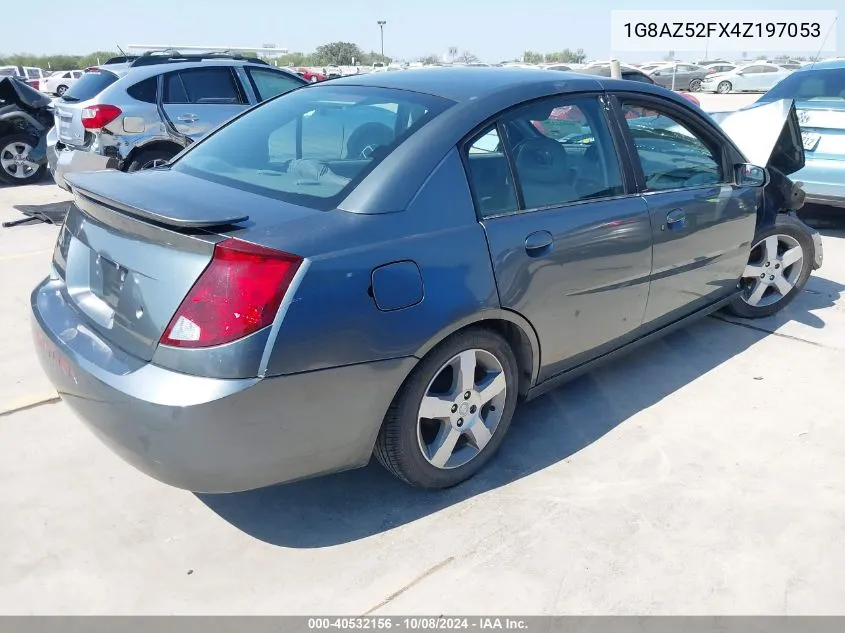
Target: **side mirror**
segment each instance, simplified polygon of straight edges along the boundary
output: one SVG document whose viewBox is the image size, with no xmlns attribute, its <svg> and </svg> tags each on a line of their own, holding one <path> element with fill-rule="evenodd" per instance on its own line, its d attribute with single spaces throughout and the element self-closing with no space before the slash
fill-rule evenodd
<svg viewBox="0 0 845 633">
<path fill-rule="evenodd" d="M 767 169 L 752 164 L 744 163 L 736 165 L 736 184 L 740 186 L 749 187 L 765 187 L 769 181 L 769 175 Z"/>
</svg>

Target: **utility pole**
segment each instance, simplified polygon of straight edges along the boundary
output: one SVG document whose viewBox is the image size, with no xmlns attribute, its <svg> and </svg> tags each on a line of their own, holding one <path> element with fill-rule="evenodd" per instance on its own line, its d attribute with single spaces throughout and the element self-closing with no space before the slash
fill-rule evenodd
<svg viewBox="0 0 845 633">
<path fill-rule="evenodd" d="M 384 36 L 383 32 L 384 26 L 387 22 L 384 20 L 380 20 L 376 22 L 380 26 L 381 46 L 381 51 L 382 63 L 384 60 Z"/>
</svg>

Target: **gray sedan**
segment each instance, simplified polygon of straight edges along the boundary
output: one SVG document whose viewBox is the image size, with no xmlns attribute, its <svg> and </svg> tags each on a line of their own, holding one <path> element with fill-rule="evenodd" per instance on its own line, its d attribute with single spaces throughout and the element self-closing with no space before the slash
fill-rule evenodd
<svg viewBox="0 0 845 633">
<path fill-rule="evenodd" d="M 655 83 L 664 87 L 676 90 L 689 90 L 693 92 L 697 92 L 701 90 L 701 85 L 704 78 L 710 72 L 710 69 L 692 64 L 676 63 L 658 67 L 652 70 L 648 73 Z"/>
<path fill-rule="evenodd" d="M 763 222 L 760 211 L 768 177 L 761 165 L 752 165 L 714 122 L 684 99 L 659 87 L 599 77 L 523 69 L 443 69 L 352 76 L 295 90 L 237 116 L 164 166 L 140 172 L 78 173 L 68 177 L 75 201 L 57 240 L 50 274 L 31 294 L 33 332 L 42 365 L 63 399 L 103 442 L 136 467 L 161 481 L 194 491 L 223 492 L 243 490 L 366 465 L 373 454 L 391 473 L 417 487 L 444 488 L 464 481 L 488 463 L 504 440 L 518 402 L 536 397 L 601 363 L 723 306 L 749 317 L 770 315 L 794 299 L 812 271 L 812 238 L 791 219 Z M 799 167 L 795 160 L 778 163 L 786 173 Z"/>
</svg>

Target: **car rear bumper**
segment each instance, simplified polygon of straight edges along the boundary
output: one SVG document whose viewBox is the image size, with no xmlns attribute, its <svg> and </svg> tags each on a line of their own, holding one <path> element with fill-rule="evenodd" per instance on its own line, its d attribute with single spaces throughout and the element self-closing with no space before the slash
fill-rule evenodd
<svg viewBox="0 0 845 633">
<path fill-rule="evenodd" d="M 806 202 L 845 208 L 845 160 L 812 159 L 808 155 L 804 168 L 789 176 L 791 180 L 803 183 L 803 188 L 806 194 Z"/>
<path fill-rule="evenodd" d="M 272 378 L 227 380 L 186 375 L 140 361 L 113 347 L 78 321 L 75 309 L 66 302 L 61 281 L 46 280 L 37 286 L 31 297 L 33 335 L 41 365 L 64 401 L 107 446 L 136 468 L 167 484 L 197 492 L 235 492 L 366 465 L 369 460 L 378 430 L 392 398 L 417 359 L 401 358 Z"/>
<path fill-rule="evenodd" d="M 66 148 L 60 150 L 55 143 L 48 151 L 48 165 L 56 183 L 60 188 L 70 191 L 70 187 L 65 181 L 65 175 L 72 173 L 95 171 L 107 169 L 117 169 L 119 165 L 117 159 L 104 156 L 91 152 Z"/>
</svg>

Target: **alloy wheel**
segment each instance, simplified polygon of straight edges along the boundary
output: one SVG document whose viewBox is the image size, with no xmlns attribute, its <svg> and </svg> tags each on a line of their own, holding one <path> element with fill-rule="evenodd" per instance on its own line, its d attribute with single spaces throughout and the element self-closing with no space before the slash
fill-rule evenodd
<svg viewBox="0 0 845 633">
<path fill-rule="evenodd" d="M 470 349 L 455 355 L 439 369 L 427 387 L 418 411 L 417 435 L 421 452 L 429 463 L 439 469 L 452 469 L 465 465 L 479 455 L 495 433 L 504 412 L 507 393 L 506 375 L 500 361 L 492 354 L 482 349 Z"/>
<path fill-rule="evenodd" d="M 731 83 L 727 81 L 723 81 L 718 84 L 717 89 L 717 93 L 723 94 L 730 93 L 732 89 Z"/>
<path fill-rule="evenodd" d="M 29 155 L 32 150 L 32 146 L 28 143 L 16 141 L 8 144 L 0 150 L 0 165 L 6 174 L 17 179 L 25 179 L 33 175 L 39 168 L 38 164 L 29 160 Z"/>
<path fill-rule="evenodd" d="M 775 234 L 760 240 L 752 249 L 749 261 L 742 275 L 742 299 L 751 307 L 766 307 L 779 302 L 791 292 L 799 278 L 804 266 L 804 251 L 796 239 L 786 234 Z"/>
<path fill-rule="evenodd" d="M 698 79 L 694 79 L 690 84 L 689 89 L 693 92 L 697 92 L 701 91 L 702 80 Z"/>
</svg>

